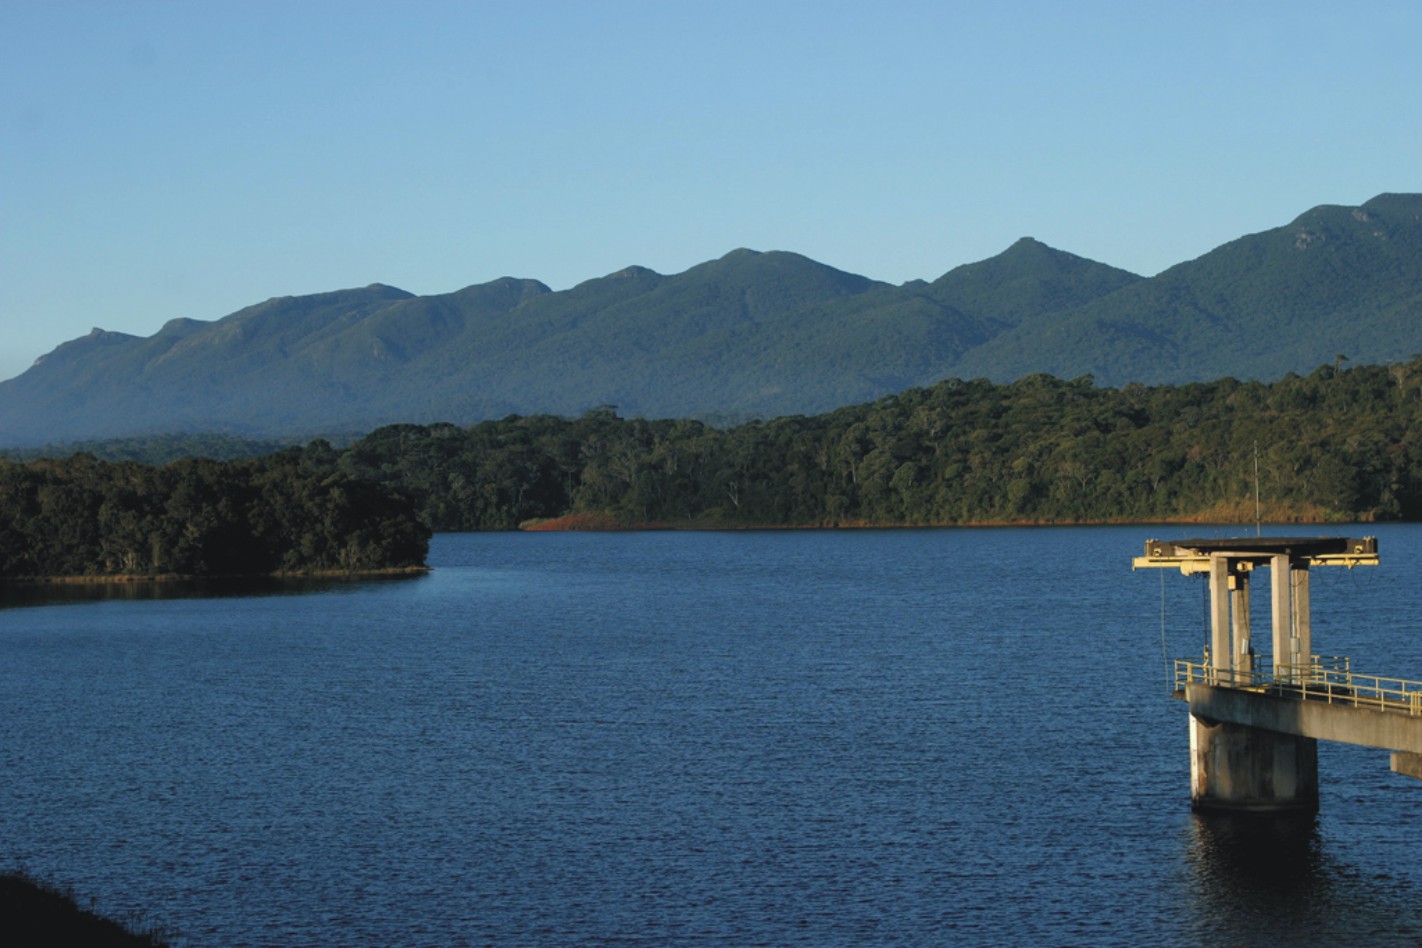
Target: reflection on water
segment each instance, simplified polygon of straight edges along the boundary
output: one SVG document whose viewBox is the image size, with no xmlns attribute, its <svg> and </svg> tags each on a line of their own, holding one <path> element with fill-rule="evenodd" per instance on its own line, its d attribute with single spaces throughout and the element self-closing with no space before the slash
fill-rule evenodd
<svg viewBox="0 0 1422 948">
<path fill-rule="evenodd" d="M 1331 944 L 1422 945 L 1422 891 L 1385 873 L 1350 864 L 1329 854 L 1316 816 L 1291 814 L 1195 814 L 1183 835 L 1189 889 L 1194 903 L 1190 917 L 1193 940 L 1201 943 L 1251 945 L 1318 945 Z"/>
<path fill-rule="evenodd" d="M 81 603 L 115 600 L 130 601 L 296 595 L 357 589 L 372 583 L 405 581 L 425 577 L 427 573 L 391 573 L 354 575 L 231 577 L 221 578 L 150 581 L 37 583 L 0 584 L 0 608 Z"/>
<path fill-rule="evenodd" d="M 1318 889 L 1327 884 L 1316 815 L 1195 813 L 1189 828 L 1188 859 L 1205 914 L 1224 915 L 1236 913 L 1244 902 L 1270 906 L 1276 914 L 1289 918 L 1316 898 Z"/>
</svg>

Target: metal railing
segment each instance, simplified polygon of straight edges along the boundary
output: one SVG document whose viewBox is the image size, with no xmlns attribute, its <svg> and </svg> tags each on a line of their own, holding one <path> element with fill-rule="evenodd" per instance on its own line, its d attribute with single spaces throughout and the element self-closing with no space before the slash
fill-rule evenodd
<svg viewBox="0 0 1422 948">
<path fill-rule="evenodd" d="M 1422 717 L 1422 682 L 1354 673 L 1347 657 L 1313 656 L 1308 664 L 1271 666 L 1267 660 L 1256 660 L 1254 669 L 1248 673 L 1214 668 L 1204 661 L 1175 660 L 1175 692 L 1182 696 L 1188 683 L 1196 683 L 1263 692 L 1309 700 Z"/>
</svg>

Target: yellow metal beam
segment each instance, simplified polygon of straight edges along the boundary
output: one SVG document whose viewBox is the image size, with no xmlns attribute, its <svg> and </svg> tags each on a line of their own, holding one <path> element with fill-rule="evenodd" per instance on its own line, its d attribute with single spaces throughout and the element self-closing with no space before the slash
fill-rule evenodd
<svg viewBox="0 0 1422 948">
<path fill-rule="evenodd" d="M 1376 538 L 1317 537 L 1307 538 L 1272 537 L 1243 537 L 1188 540 L 1146 540 L 1145 555 L 1133 558 L 1132 568 L 1177 568 L 1186 575 L 1209 571 L 1212 558 L 1220 556 L 1249 567 L 1269 565 L 1275 556 L 1287 555 L 1292 566 L 1303 568 L 1317 566 L 1376 566 L 1379 562 Z"/>
</svg>

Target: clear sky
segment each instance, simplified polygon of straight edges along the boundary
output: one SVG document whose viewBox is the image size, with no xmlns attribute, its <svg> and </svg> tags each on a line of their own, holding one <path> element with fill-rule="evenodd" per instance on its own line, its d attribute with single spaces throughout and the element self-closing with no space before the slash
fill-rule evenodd
<svg viewBox="0 0 1422 948">
<path fill-rule="evenodd" d="M 842 269 L 899 284 L 997 254 L 1022 236 L 1148 276 L 1241 235 L 1282 225 L 1316 204 L 1358 204 L 1384 191 L 1422 191 L 1422 2 L 1245 2 L 905 2 L 621 0 L 486 2 L 7 0 L 0 6 L 0 379 L 94 326 L 147 336 L 175 317 L 214 319 L 266 298 L 384 282 L 427 295 L 509 275 L 539 279 L 559 290 L 635 263 L 672 274 L 738 247 L 792 250 Z"/>
</svg>

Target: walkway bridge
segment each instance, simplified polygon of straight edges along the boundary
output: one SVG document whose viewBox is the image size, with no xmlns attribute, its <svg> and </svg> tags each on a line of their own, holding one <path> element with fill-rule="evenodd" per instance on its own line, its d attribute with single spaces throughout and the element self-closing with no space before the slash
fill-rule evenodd
<svg viewBox="0 0 1422 948">
<path fill-rule="evenodd" d="M 1422 682 L 1355 673 L 1348 659 L 1313 654 L 1308 570 L 1325 566 L 1377 566 L 1377 539 L 1256 537 L 1146 542 L 1145 555 L 1134 559 L 1133 568 L 1177 568 L 1186 574 L 1207 574 L 1210 594 L 1210 642 L 1201 661 L 1181 660 L 1175 662 L 1175 694 L 1189 704 L 1192 803 L 1196 809 L 1317 811 L 1318 805 L 1317 740 L 1329 740 L 1390 750 L 1393 771 L 1422 779 Z M 1271 570 L 1271 650 L 1267 656 L 1257 655 L 1251 638 L 1250 579 L 1262 567 Z"/>
</svg>

